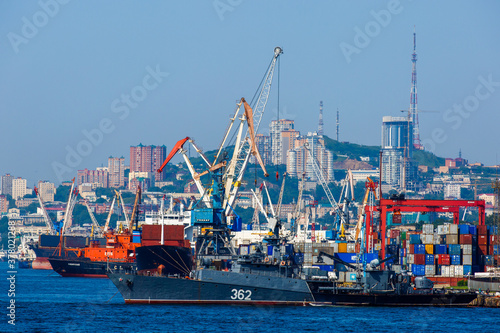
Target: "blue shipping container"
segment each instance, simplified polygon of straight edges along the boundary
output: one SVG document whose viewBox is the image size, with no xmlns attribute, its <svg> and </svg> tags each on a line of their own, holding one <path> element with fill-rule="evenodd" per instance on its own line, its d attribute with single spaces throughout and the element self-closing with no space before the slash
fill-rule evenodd
<svg viewBox="0 0 500 333">
<path fill-rule="evenodd" d="M 336 257 L 348 263 L 356 263 L 358 255 L 354 253 L 335 253 L 335 257 Z M 368 253 L 364 254 L 366 262 L 368 263 L 372 261 L 373 260 L 378 258 L 378 252 L 374 252 L 376 253 Z M 359 262 L 361 263 L 362 259 L 360 258 Z"/>
<path fill-rule="evenodd" d="M 335 267 L 334 265 L 319 265 L 317 266 L 321 269 L 319 270 L 329 271 L 333 271 Z"/>
<path fill-rule="evenodd" d="M 273 254 L 273 246 L 269 245 L 268 244 L 267 251 L 267 255 L 272 256 Z"/>
<path fill-rule="evenodd" d="M 430 254 L 426 254 L 425 257 L 425 264 L 428 265 L 434 265 L 434 255 Z"/>
<path fill-rule="evenodd" d="M 435 254 L 447 254 L 447 246 L 445 244 L 441 244 L 439 245 L 435 245 Z"/>
<path fill-rule="evenodd" d="M 423 244 L 416 244 L 414 248 L 414 253 L 417 254 L 425 254 L 425 245 Z"/>
<path fill-rule="evenodd" d="M 493 254 L 495 255 L 499 255 L 500 253 L 500 245 L 494 245 L 493 248 Z"/>
<path fill-rule="evenodd" d="M 451 265 L 461 265 L 461 256 L 459 255 L 451 255 L 450 257 L 451 261 Z"/>
<path fill-rule="evenodd" d="M 450 244 L 448 248 L 450 256 L 451 255 L 460 255 L 461 253 L 461 248 L 460 244 Z"/>
<path fill-rule="evenodd" d="M 473 225 L 469 226 L 469 234 L 471 234 L 476 235 L 477 233 L 477 227 L 475 226 L 471 226 Z"/>
<path fill-rule="evenodd" d="M 469 225 L 465 225 L 461 224 L 460 226 L 459 224 L 459 233 L 462 234 L 469 234 Z"/>
<path fill-rule="evenodd" d="M 463 265 L 463 270 L 464 276 L 472 274 L 472 266 L 470 265 Z"/>
<path fill-rule="evenodd" d="M 495 265 L 494 264 L 494 257 L 491 255 L 487 255 L 483 256 L 484 260 L 483 258 L 484 265 L 491 266 Z"/>
<path fill-rule="evenodd" d="M 420 244 L 421 242 L 420 235 L 418 234 L 411 234 L 410 237 L 410 244 Z"/>
<path fill-rule="evenodd" d="M 425 265 L 412 265 L 412 271 L 413 275 L 418 276 L 424 276 L 425 274 Z"/>
</svg>

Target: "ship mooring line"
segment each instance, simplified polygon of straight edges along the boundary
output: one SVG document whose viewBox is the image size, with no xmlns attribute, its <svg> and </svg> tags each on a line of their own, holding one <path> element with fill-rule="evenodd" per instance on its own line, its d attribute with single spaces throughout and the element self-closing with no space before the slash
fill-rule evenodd
<svg viewBox="0 0 500 333">
<path fill-rule="evenodd" d="M 118 292 L 119 294 L 119 290 L 105 303 L 107 304 L 115 297 Z"/>
</svg>

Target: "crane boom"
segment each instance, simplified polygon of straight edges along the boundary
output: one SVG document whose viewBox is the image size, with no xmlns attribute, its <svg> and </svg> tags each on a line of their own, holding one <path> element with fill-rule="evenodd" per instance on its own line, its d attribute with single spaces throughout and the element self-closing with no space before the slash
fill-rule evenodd
<svg viewBox="0 0 500 333">
<path fill-rule="evenodd" d="M 89 205 L 87 200 L 84 200 L 84 204 L 86 207 L 88 211 L 92 221 L 94 230 L 99 234 L 102 234 L 101 229 L 101 228 L 98 223 Z"/>
<path fill-rule="evenodd" d="M 72 181 L 72 183 L 69 194 L 68 202 L 67 204 L 65 213 L 62 226 L 60 232 L 61 236 L 62 236 L 65 230 L 67 219 L 68 221 L 68 217 L 71 213 L 70 212 L 70 208 L 72 200 L 73 189 L 74 189 L 75 178 L 73 178 Z"/>
<path fill-rule="evenodd" d="M 110 221 L 113 211 L 114 204 L 115 204 L 116 197 L 117 196 L 113 197 L 113 200 L 111 205 L 110 208 L 106 221 L 104 228 L 104 233 L 108 231 Z"/>
<path fill-rule="evenodd" d="M 136 223 L 136 229 L 138 226 L 138 219 L 139 213 L 138 209 L 140 204 L 141 204 L 141 188 L 139 185 L 136 192 L 136 195 L 132 212 L 131 218 L 129 224 L 128 222 L 128 227 L 129 231 L 132 231 L 133 225 L 135 221 Z"/>
<path fill-rule="evenodd" d="M 285 182 L 285 181 L 287 174 L 285 171 L 283 175 L 283 180 L 279 196 L 278 203 L 277 212 L 277 216 L 275 217 L 279 218 L 281 211 L 282 201 L 284 192 Z"/>
<path fill-rule="evenodd" d="M 254 133 L 258 132 L 259 127 L 269 96 L 276 63 L 279 57 L 283 52 L 282 47 L 276 47 L 274 50 L 274 54 L 265 77 L 264 81 L 254 108 L 253 118 L 254 128 Z M 243 140 L 239 148 L 235 147 L 238 152 L 235 170 L 235 175 L 237 174 L 235 185 L 239 185 L 244 175 L 245 170 L 250 158 L 251 152 L 251 145 L 247 140 Z M 239 190 L 239 186 L 234 186 L 228 201 L 229 206 L 232 206 Z"/>
<path fill-rule="evenodd" d="M 331 192 L 319 166 L 311 151 L 310 152 L 309 144 L 306 142 L 304 146 L 308 152 L 309 158 L 312 162 L 313 169 L 332 207 L 336 213 L 337 213 L 341 220 L 341 228 L 343 228 L 343 225 L 347 223 L 345 220 L 344 212 L 340 209 L 338 204 L 334 198 Z"/>
<path fill-rule="evenodd" d="M 39 192 L 36 186 L 35 185 L 34 190 L 37 196 L 44 219 L 46 225 L 49 233 L 50 235 L 54 235 L 56 232 L 54 225 L 52 221 L 45 208 Z"/>
</svg>

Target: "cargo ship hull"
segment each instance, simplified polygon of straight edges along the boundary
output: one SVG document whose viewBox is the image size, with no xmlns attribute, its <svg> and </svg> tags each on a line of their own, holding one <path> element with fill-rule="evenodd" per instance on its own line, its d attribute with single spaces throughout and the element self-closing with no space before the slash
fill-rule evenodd
<svg viewBox="0 0 500 333">
<path fill-rule="evenodd" d="M 267 276 L 260 276 L 222 271 L 201 270 L 196 272 L 196 278 L 191 279 L 182 277 L 148 276 L 119 273 L 108 274 L 111 281 L 115 284 L 122 295 L 126 303 L 167 304 L 202 304 L 279 305 L 304 305 L 314 301 L 311 293 L 305 280 Z"/>
<path fill-rule="evenodd" d="M 408 294 L 404 295 L 392 294 L 342 294 L 334 295 L 324 298 L 317 298 L 326 301 L 330 301 L 332 305 L 343 306 L 399 306 L 447 306 L 456 307 L 467 306 L 478 296 L 474 293 L 433 294 Z"/>
<path fill-rule="evenodd" d="M 52 235 L 40 235 L 38 242 L 31 245 L 31 247 L 35 253 L 36 257 L 32 264 L 32 269 L 51 270 L 52 268 L 48 258 L 54 256 L 59 256 L 59 250 L 60 236 Z M 91 237 L 75 236 L 64 236 L 63 241 L 65 246 L 61 254 L 62 257 L 73 258 L 77 258 L 77 252 L 85 248 L 90 243 Z M 105 239 L 99 238 L 97 241 L 105 244 Z"/>
<path fill-rule="evenodd" d="M 162 270 L 162 275 L 169 275 L 180 274 L 189 275 L 193 265 L 192 252 L 191 248 L 188 248 L 180 246 L 158 245 L 152 246 L 142 246 L 135 249 L 137 265 L 137 270 L 140 272 L 156 272 L 159 266 L 163 265 Z"/>
<path fill-rule="evenodd" d="M 127 271 L 129 272 L 135 270 L 135 263 L 125 262 L 113 262 L 91 261 L 88 259 L 78 259 L 58 258 L 52 257 L 48 259 L 53 270 L 64 277 L 80 277 L 103 278 L 107 278 L 107 273 L 108 269 L 112 269 L 116 271 Z"/>
</svg>

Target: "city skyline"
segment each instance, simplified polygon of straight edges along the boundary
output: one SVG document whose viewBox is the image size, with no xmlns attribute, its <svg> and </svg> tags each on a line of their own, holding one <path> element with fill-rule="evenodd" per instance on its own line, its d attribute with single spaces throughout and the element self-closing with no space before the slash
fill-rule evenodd
<svg viewBox="0 0 500 333">
<path fill-rule="evenodd" d="M 278 117 L 295 121 L 297 130 L 304 133 L 318 129 L 319 102 L 323 101 L 323 132 L 332 139 L 336 133 L 336 110 L 340 109 L 340 141 L 369 145 L 380 145 L 382 116 L 404 116 L 410 106 L 410 96 L 414 25 L 417 37 L 420 138 L 426 148 L 441 157 L 457 158 L 459 150 L 472 163 L 499 164 L 499 147 L 487 144 L 494 139 L 500 114 L 495 111 L 500 102 L 500 70 L 496 63 L 500 48 L 494 41 L 500 28 L 495 15 L 500 6 L 497 2 L 465 3 L 458 6 L 453 2 L 432 3 L 404 1 L 300 4 L 283 7 L 284 2 L 241 2 L 222 9 L 209 2 L 194 6 L 178 2 L 121 4 L 43 0 L 39 2 L 2 2 L 0 6 L 3 24 L 0 28 L 0 44 L 4 50 L 0 81 L 2 120 L 1 129 L 7 143 L 1 147 L 0 175 L 8 173 L 28 179 L 28 187 L 42 179 L 58 183 L 76 176 L 78 170 L 106 165 L 107 156 L 126 156 L 130 146 L 142 142 L 146 144 L 163 143 L 169 148 L 182 137 L 207 138 L 200 146 L 206 151 L 216 148 L 237 101 L 243 96 L 250 100 L 271 59 L 274 46 L 283 47 L 279 68 L 280 107 L 277 111 L 277 74 L 259 132 L 268 135 L 265 125 Z M 456 19 L 466 17 L 466 24 Z"/>
</svg>

